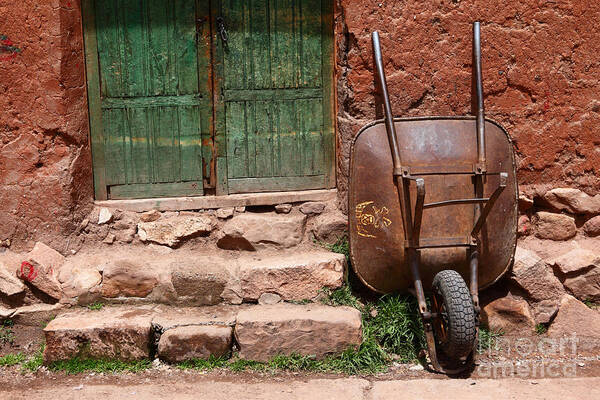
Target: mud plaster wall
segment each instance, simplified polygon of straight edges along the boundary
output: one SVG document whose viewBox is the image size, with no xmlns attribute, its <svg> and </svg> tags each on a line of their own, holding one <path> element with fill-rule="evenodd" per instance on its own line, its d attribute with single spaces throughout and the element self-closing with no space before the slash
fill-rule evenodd
<svg viewBox="0 0 600 400">
<path fill-rule="evenodd" d="M 80 5 L 78 1 L 56 0 L 0 0 L 0 35 L 5 35 L 20 51 L 12 56 L 0 55 L 0 96 L 0 241 L 11 240 L 11 250 L 31 247 L 36 240 L 41 240 L 62 252 L 67 252 L 68 236 L 91 206 L 92 198 L 91 161 L 88 146 L 88 131 Z"/>
<path fill-rule="evenodd" d="M 350 143 L 360 127 L 376 117 L 374 97 L 373 67 L 370 34 L 373 29 L 380 32 L 394 115 L 402 116 L 435 115 L 462 115 L 470 112 L 471 53 L 472 21 L 482 20 L 482 55 L 486 115 L 501 123 L 512 137 L 517 155 L 518 177 L 520 185 L 545 183 L 555 187 L 577 187 L 593 195 L 600 192 L 600 45 L 600 2 L 593 0 L 523 0 L 519 1 L 489 0 L 472 1 L 450 0 L 419 1 L 415 0 L 375 1 L 357 0 L 337 0 L 336 14 L 338 123 L 338 158 L 337 173 L 341 204 L 346 205 Z"/>
</svg>

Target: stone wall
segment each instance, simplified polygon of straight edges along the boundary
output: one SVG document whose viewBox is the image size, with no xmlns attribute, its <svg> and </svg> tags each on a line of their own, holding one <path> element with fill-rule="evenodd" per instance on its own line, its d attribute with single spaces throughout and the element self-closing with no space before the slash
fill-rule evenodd
<svg viewBox="0 0 600 400">
<path fill-rule="evenodd" d="M 338 184 L 342 200 L 345 196 L 351 139 L 364 124 L 377 117 L 375 110 L 373 67 L 370 34 L 374 29 L 380 32 L 394 115 L 404 116 L 431 115 L 459 115 L 468 113 L 470 108 L 471 40 L 471 23 L 475 20 L 482 20 L 482 55 L 485 98 L 487 116 L 500 122 L 513 138 L 518 158 L 519 184 L 545 183 L 558 187 L 576 187 L 593 194 L 600 192 L 600 153 L 597 149 L 600 140 L 594 128 L 600 121 L 600 96 L 598 75 L 600 71 L 600 3 L 590 0 L 551 1 L 541 0 L 506 1 L 500 0 L 477 1 L 439 0 L 425 2 L 412 0 L 383 1 L 339 0 L 336 14 L 338 94 Z"/>
<path fill-rule="evenodd" d="M 79 1 L 73 0 L 20 1 L 0 0 L 0 33 L 11 46 L 0 54 L 0 238 L 3 246 L 18 249 L 32 246 L 35 241 L 41 240 L 62 251 L 66 250 L 68 234 L 76 228 L 79 220 L 88 212 L 92 202 L 91 155 L 88 146 L 88 130 L 81 20 Z"/>
</svg>

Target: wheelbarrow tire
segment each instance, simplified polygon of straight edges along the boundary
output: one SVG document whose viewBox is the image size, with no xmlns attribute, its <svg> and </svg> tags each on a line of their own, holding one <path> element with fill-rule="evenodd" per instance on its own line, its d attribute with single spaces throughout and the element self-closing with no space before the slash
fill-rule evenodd
<svg viewBox="0 0 600 400">
<path fill-rule="evenodd" d="M 438 334 L 438 340 L 440 349 L 445 357 L 450 361 L 457 362 L 466 358 L 472 352 L 476 338 L 476 319 L 470 292 L 463 278 L 455 270 L 445 270 L 440 272 L 434 277 L 433 284 L 433 293 L 435 297 L 441 301 L 445 316 L 444 321 L 444 337 L 441 341 Z"/>
</svg>

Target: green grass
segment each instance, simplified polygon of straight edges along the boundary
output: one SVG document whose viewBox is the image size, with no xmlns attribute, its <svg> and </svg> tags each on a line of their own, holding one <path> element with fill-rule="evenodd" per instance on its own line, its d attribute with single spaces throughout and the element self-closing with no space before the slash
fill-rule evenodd
<svg viewBox="0 0 600 400">
<path fill-rule="evenodd" d="M 600 306 L 599 304 L 590 300 L 586 299 L 587 300 L 583 300 L 583 302 L 588 308 L 595 309 L 599 308 Z"/>
<path fill-rule="evenodd" d="M 138 372 L 150 368 L 152 364 L 150 360 L 131 361 L 123 362 L 125 361 L 102 359 L 92 359 L 75 357 L 71 359 L 62 361 L 56 361 L 49 366 L 50 370 L 55 372 L 62 371 L 69 375 L 82 373 L 85 372 L 108 373 L 129 372 Z"/>
<path fill-rule="evenodd" d="M 25 360 L 25 356 L 21 353 L 16 353 L 18 354 L 9 354 L 2 357 L 0 357 L 0 367 L 4 367 L 13 366 L 21 363 Z"/>
<path fill-rule="evenodd" d="M 546 333 L 548 329 L 549 328 L 545 325 L 540 323 L 538 323 L 535 327 L 536 334 L 541 335 Z"/>
<path fill-rule="evenodd" d="M 89 310 L 101 310 L 104 306 L 105 305 L 101 302 L 95 302 L 97 303 L 93 303 L 86 306 Z"/>
<path fill-rule="evenodd" d="M 38 351 L 21 364 L 22 370 L 25 372 L 36 372 L 43 364 L 43 353 L 45 348 L 45 344 L 43 342 L 38 350 Z"/>
<path fill-rule="evenodd" d="M 12 328 L 14 324 L 12 320 L 10 319 L 6 319 L 8 320 L 4 320 L 0 326 L 0 344 L 4 344 L 8 343 L 12 344 L 14 341 L 15 335 L 14 337 L 14 332 Z"/>
<path fill-rule="evenodd" d="M 178 369 L 192 369 L 196 370 L 209 371 L 218 368 L 222 368 L 227 367 L 228 361 L 227 357 L 215 357 L 211 355 L 208 360 L 199 359 L 195 359 L 187 360 L 176 365 Z"/>
<path fill-rule="evenodd" d="M 481 353 L 496 346 L 497 339 L 505 334 L 501 331 L 492 331 L 485 327 L 481 327 L 479 331 L 479 335 L 478 352 Z"/>
</svg>

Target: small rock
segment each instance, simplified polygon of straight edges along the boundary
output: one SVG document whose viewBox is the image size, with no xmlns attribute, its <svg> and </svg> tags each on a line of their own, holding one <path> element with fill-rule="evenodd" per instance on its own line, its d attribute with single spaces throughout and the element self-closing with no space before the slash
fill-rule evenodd
<svg viewBox="0 0 600 400">
<path fill-rule="evenodd" d="M 518 219 L 518 234 L 521 236 L 525 236 L 530 234 L 532 230 L 532 227 L 531 222 L 528 216 L 526 215 L 520 215 Z"/>
<path fill-rule="evenodd" d="M 518 201 L 518 205 L 519 211 L 523 211 L 522 212 L 526 211 L 532 207 L 533 207 L 534 201 L 530 198 L 524 194 L 520 194 L 519 197 Z"/>
<path fill-rule="evenodd" d="M 152 210 L 142 213 L 140 216 L 140 220 L 143 222 L 153 222 L 157 220 L 161 217 L 161 213 L 157 210 Z"/>
<path fill-rule="evenodd" d="M 567 253 L 549 262 L 551 264 L 555 266 L 564 274 L 568 274 L 581 271 L 587 269 L 600 268 L 600 255 L 588 250 L 580 248 L 575 248 Z"/>
<path fill-rule="evenodd" d="M 559 304 L 559 300 L 542 300 L 531 305 L 533 310 L 534 317 L 536 324 L 547 324 L 553 319 L 557 312 Z"/>
<path fill-rule="evenodd" d="M 25 285 L 18 279 L 14 275 L 10 273 L 8 267 L 4 263 L 0 261 L 0 291 L 3 295 L 10 296 L 21 293 L 25 290 Z"/>
<path fill-rule="evenodd" d="M 77 232 L 81 232 L 82 231 L 87 227 L 89 223 L 89 219 L 88 218 L 84 218 L 86 219 L 82 220 L 80 224 L 78 225 Z"/>
<path fill-rule="evenodd" d="M 304 235 L 306 216 L 299 214 L 248 213 L 236 215 L 236 216 L 226 222 L 222 229 L 223 236 L 219 240 L 217 244 L 220 248 L 232 250 L 255 250 L 259 248 L 270 247 L 277 247 L 286 248 L 296 246 L 301 242 Z"/>
<path fill-rule="evenodd" d="M 585 222 L 584 226 L 583 224 L 583 229 L 586 235 L 592 237 L 599 236 L 600 234 L 600 215 L 595 217 L 594 217 Z"/>
<path fill-rule="evenodd" d="M 221 219 L 226 219 L 232 217 L 234 214 L 234 208 L 221 208 L 216 211 L 216 216 Z"/>
<path fill-rule="evenodd" d="M 17 270 L 17 276 L 21 279 L 28 282 L 51 297 L 59 300 L 62 296 L 62 292 L 60 284 L 55 276 L 65 261 L 65 257 L 55 250 L 40 242 L 37 242 L 32 251 L 28 253 L 25 260 Z"/>
<path fill-rule="evenodd" d="M 420 364 L 416 364 L 412 366 L 409 369 L 409 370 L 414 371 L 420 371 L 424 370 L 424 367 Z"/>
<path fill-rule="evenodd" d="M 312 229 L 313 234 L 317 240 L 332 244 L 336 242 L 348 233 L 348 217 L 338 210 L 333 211 L 335 212 L 329 212 L 321 215 L 316 218 Z"/>
<path fill-rule="evenodd" d="M 563 284 L 569 291 L 572 294 L 578 299 L 583 300 L 589 300 L 595 302 L 600 302 L 600 268 L 596 262 L 595 266 L 590 269 L 585 270 L 585 272 L 576 276 L 569 276 L 564 280 Z"/>
<path fill-rule="evenodd" d="M 482 323 L 494 331 L 501 331 L 507 334 L 519 334 L 533 329 L 535 322 L 531 313 L 527 301 L 510 297 L 502 297 L 491 302 L 483 307 L 481 315 Z"/>
<path fill-rule="evenodd" d="M 306 202 L 300 206 L 300 210 L 303 214 L 311 216 L 314 215 L 318 215 L 322 213 L 325 209 L 325 203 L 319 202 Z"/>
<path fill-rule="evenodd" d="M 158 354 L 161 359 L 171 363 L 175 363 L 193 359 L 207 359 L 211 356 L 218 358 L 230 352 L 232 341 L 232 327 L 228 326 L 182 326 L 167 330 L 167 331 L 161 335 L 158 347 Z"/>
<path fill-rule="evenodd" d="M 153 242 L 171 247 L 174 247 L 181 243 L 183 240 L 193 236 L 209 234 L 213 230 L 215 223 L 211 218 L 202 216 L 196 217 L 174 217 L 160 220 L 155 222 L 141 223 L 138 224 L 138 235 L 140 240 Z"/>
<path fill-rule="evenodd" d="M 246 211 L 246 207 L 244 206 L 237 206 L 239 207 L 235 207 L 235 212 L 238 213 L 244 213 Z"/>
<path fill-rule="evenodd" d="M 285 203 L 287 204 L 279 204 L 275 206 L 275 210 L 277 213 L 284 214 L 288 214 L 292 209 L 292 204 L 291 204 Z"/>
<path fill-rule="evenodd" d="M 113 217 L 113 215 L 109 209 L 104 207 L 100 209 L 100 210 L 98 218 L 98 225 L 106 224 L 107 223 L 111 221 Z"/>
<path fill-rule="evenodd" d="M 141 264 L 133 260 L 117 260 L 110 263 L 104 267 L 101 292 L 103 297 L 109 298 L 124 297 L 134 297 L 143 298 L 149 295 L 158 283 L 158 275 L 152 268 L 148 269 L 147 265 Z"/>
<path fill-rule="evenodd" d="M 281 297 L 277 294 L 271 293 L 264 293 L 259 297 L 258 302 L 258 304 L 263 305 L 271 305 L 279 303 L 281 301 Z"/>
<path fill-rule="evenodd" d="M 116 240 L 121 243 L 132 243 L 135 238 L 136 230 L 136 226 L 134 226 L 126 230 L 122 230 L 116 231 L 115 236 Z"/>
<path fill-rule="evenodd" d="M 544 196 L 544 200 L 557 210 L 566 211 L 575 214 L 600 214 L 600 194 L 594 196 L 590 196 L 578 189 L 570 188 L 556 188 L 547 192 Z"/>
<path fill-rule="evenodd" d="M 559 241 L 570 239 L 576 235 L 577 231 L 574 218 L 567 215 L 545 212 L 538 212 L 536 215 L 536 235 L 538 238 Z"/>
<path fill-rule="evenodd" d="M 589 308 L 584 304 L 572 296 L 565 294 L 561 300 L 559 310 L 548 331 L 548 337 L 571 336 L 575 333 L 578 338 L 585 337 L 589 337 L 600 338 L 600 314 L 596 311 Z"/>
<path fill-rule="evenodd" d="M 76 298 L 83 294 L 87 293 L 93 288 L 99 285 L 102 280 L 102 276 L 97 269 L 91 266 L 85 266 L 78 262 L 71 262 L 69 259 L 60 270 L 58 275 L 58 279 L 66 296 L 72 298 Z"/>
<path fill-rule="evenodd" d="M 564 289 L 560 281 L 554 274 L 552 268 L 548 265 L 533 251 L 517 246 L 515 253 L 514 262 L 511 279 L 526 292 L 532 300 L 536 301 L 549 300 L 556 300 L 560 299 L 564 293 Z"/>
<path fill-rule="evenodd" d="M 115 241 L 116 240 L 116 236 L 114 234 L 110 233 L 109 233 L 103 241 L 103 243 L 108 244 L 113 244 Z"/>
</svg>

